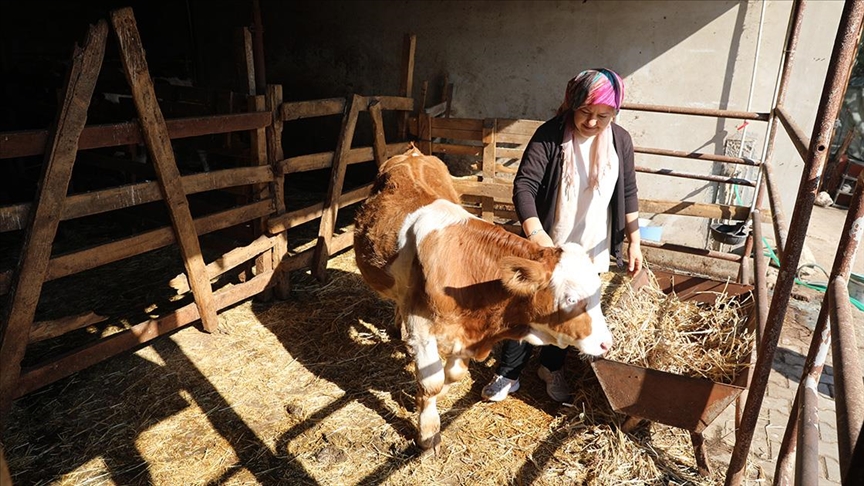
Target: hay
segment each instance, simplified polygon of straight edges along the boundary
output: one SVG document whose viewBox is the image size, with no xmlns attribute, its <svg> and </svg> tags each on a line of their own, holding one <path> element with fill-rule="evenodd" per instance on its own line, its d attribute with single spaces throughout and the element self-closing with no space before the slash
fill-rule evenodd
<svg viewBox="0 0 864 486">
<path fill-rule="evenodd" d="M 373 293 L 358 276 L 351 250 L 330 259 L 328 283 L 320 283 L 304 272 L 292 272 L 292 297 L 287 302 L 245 302 L 219 314 L 220 332 L 210 335 L 188 327 L 136 352 L 112 358 L 14 402 L 2 437 L 15 484 L 229 484 L 392 485 L 415 484 L 483 485 L 504 484 L 561 485 L 680 484 L 722 485 L 725 469 L 708 443 L 715 471 L 711 478 L 698 477 L 688 431 L 652 423 L 627 434 L 619 430 L 623 417 L 612 411 L 589 365 L 572 354 L 565 367 L 575 388 L 572 403 L 561 406 L 547 398 L 533 358 L 522 376 L 522 390 L 501 403 L 480 402 L 480 390 L 494 375 L 495 359 L 471 363 L 469 377 L 454 385 L 438 405 L 442 418 L 442 450 L 438 456 L 421 457 L 413 441 L 416 429 L 413 365 L 394 322 L 393 306 Z"/>
<path fill-rule="evenodd" d="M 606 358 L 612 360 L 690 377 L 706 378 L 715 382 L 730 384 L 749 364 L 748 357 L 754 345 L 754 334 L 746 329 L 747 313 L 752 302 L 743 302 L 724 292 L 717 293 L 714 305 L 680 300 L 676 294 L 664 294 L 654 281 L 634 291 L 625 278 L 616 281 L 610 280 L 605 293 L 609 295 L 604 312 L 616 343 Z"/>
</svg>

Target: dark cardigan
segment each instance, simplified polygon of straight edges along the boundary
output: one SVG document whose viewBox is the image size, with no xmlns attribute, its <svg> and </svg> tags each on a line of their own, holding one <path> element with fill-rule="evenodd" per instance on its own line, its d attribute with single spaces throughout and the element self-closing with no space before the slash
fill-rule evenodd
<svg viewBox="0 0 864 486">
<path fill-rule="evenodd" d="M 547 233 L 553 227 L 560 182 L 562 177 L 563 157 L 562 147 L 565 125 L 565 114 L 546 121 L 535 132 L 528 144 L 514 180 L 513 191 L 513 200 L 520 222 L 532 217 L 538 217 Z M 613 123 L 612 128 L 614 146 L 619 159 L 619 176 L 610 202 L 611 214 L 611 250 L 615 257 L 619 267 L 623 265 L 621 249 L 625 236 L 626 223 L 625 214 L 639 211 L 632 139 L 625 129 Z"/>
</svg>

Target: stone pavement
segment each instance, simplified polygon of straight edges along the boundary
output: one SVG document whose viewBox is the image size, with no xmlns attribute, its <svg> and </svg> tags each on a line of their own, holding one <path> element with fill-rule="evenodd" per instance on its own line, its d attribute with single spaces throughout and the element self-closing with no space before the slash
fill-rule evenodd
<svg viewBox="0 0 864 486">
<path fill-rule="evenodd" d="M 760 467 L 767 484 L 771 484 L 778 454 L 805 361 L 824 294 L 820 292 L 795 285 L 792 297 L 773 362 L 768 384 L 750 450 L 751 459 Z M 841 485 L 841 475 L 839 466 L 833 378 L 830 353 L 818 386 L 819 393 L 820 439 L 819 448 L 821 475 L 820 485 Z M 847 215 L 844 209 L 814 207 L 805 244 L 806 251 L 818 265 L 830 272 L 840 235 Z M 735 440 L 734 417 L 736 407 L 730 406 L 705 430 L 705 436 L 714 455 L 715 464 L 724 466 L 728 463 Z M 864 313 L 852 307 L 861 359 L 864 367 Z M 856 273 L 864 272 L 864 258 L 857 258 L 852 269 Z M 809 279 L 812 283 L 824 283 L 828 279 L 820 272 Z M 772 230 L 766 225 L 764 233 L 771 241 Z"/>
</svg>

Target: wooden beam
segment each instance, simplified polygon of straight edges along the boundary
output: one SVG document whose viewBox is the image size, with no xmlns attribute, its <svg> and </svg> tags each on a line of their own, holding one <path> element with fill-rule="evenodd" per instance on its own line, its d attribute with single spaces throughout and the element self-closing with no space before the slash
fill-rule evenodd
<svg viewBox="0 0 864 486">
<path fill-rule="evenodd" d="M 266 130 L 266 136 L 268 159 L 273 169 L 275 179 L 272 187 L 276 208 L 276 214 L 284 214 L 286 209 L 285 202 L 285 175 L 284 166 L 281 162 L 284 158 L 282 143 L 283 129 L 284 125 L 280 113 L 283 103 L 282 85 L 268 85 L 266 92 L 266 107 L 273 115 L 273 123 Z M 272 259 L 272 267 L 275 273 L 274 278 L 276 282 L 273 288 L 277 298 L 284 300 L 290 296 L 290 274 L 281 268 L 282 261 L 288 253 L 288 238 L 285 232 L 275 235 L 276 240 L 273 248 Z"/>
<path fill-rule="evenodd" d="M 33 320 L 47 271 L 51 252 L 78 148 L 78 139 L 86 124 L 87 112 L 102 65 L 108 28 L 104 19 L 88 29 L 83 48 L 75 46 L 70 70 L 66 81 L 64 98 L 49 135 L 41 182 L 38 186 L 30 223 L 26 232 L 6 311 L 0 324 L 0 367 L 3 371 L 0 375 L 0 417 L 6 417 L 19 383 L 21 363 L 25 353 Z"/>
<path fill-rule="evenodd" d="M 250 130 L 270 125 L 272 116 L 268 113 L 239 113 L 201 117 L 178 118 L 166 121 L 169 136 L 172 140 L 207 135 Z M 139 121 L 89 126 L 82 131 L 78 146 L 79 150 L 137 144 L 143 142 Z M 44 154 L 48 135 L 46 130 L 21 131 L 0 133 L 0 159 L 5 159 Z"/>
<path fill-rule="evenodd" d="M 108 319 L 108 317 L 99 315 L 91 311 L 86 313 L 74 316 L 69 316 L 54 320 L 34 322 L 29 333 L 29 343 L 33 343 L 60 336 L 68 332 L 102 322 Z"/>
<path fill-rule="evenodd" d="M 374 98 L 370 100 L 369 111 L 372 121 L 374 138 L 373 143 L 373 148 L 376 164 L 379 168 L 387 159 L 386 150 L 387 145 L 386 143 L 382 113 L 382 109 L 379 100 Z"/>
<path fill-rule="evenodd" d="M 324 211 L 322 215 L 315 252 L 313 259 L 312 274 L 320 281 L 326 281 L 326 268 L 329 257 L 334 253 L 331 248 L 331 244 L 339 207 L 339 199 L 341 195 L 347 166 L 346 157 L 350 150 L 355 131 L 358 116 L 365 99 L 355 94 L 352 98 L 349 109 L 343 119 L 342 126 L 335 151 L 329 186 L 324 202 Z"/>
<path fill-rule="evenodd" d="M 403 38 L 403 45 L 400 74 L 400 87 L 399 94 L 404 97 L 413 98 L 413 84 L 415 64 L 415 60 L 416 44 L 417 38 L 415 34 L 405 34 Z M 405 113 L 399 118 L 398 131 L 400 140 L 406 140 L 407 135 L 406 133 L 409 113 Z"/>
<path fill-rule="evenodd" d="M 263 127 L 250 132 L 250 144 L 251 166 L 266 167 L 272 175 L 273 171 L 269 164 L 267 149 L 266 131 Z M 255 261 L 255 269 L 257 274 L 262 274 L 273 270 L 273 253 L 271 245 L 270 250 L 258 256 Z M 270 199 L 275 190 L 275 182 L 272 178 L 267 185 L 262 184 L 253 186 L 253 199 L 258 200 Z M 250 111 L 261 112 L 266 111 L 266 96 L 249 96 L 248 105 Z M 260 218 L 253 229 L 256 236 L 263 235 L 267 232 L 267 218 Z M 269 301 L 272 297 L 272 291 L 269 287 L 259 298 L 264 301 Z"/>
<path fill-rule="evenodd" d="M 235 29 L 235 41 L 237 52 L 237 56 L 236 65 L 240 82 L 241 92 L 251 96 L 256 95 L 256 84 L 252 36 L 248 27 L 243 27 Z"/>
<path fill-rule="evenodd" d="M 288 102 L 282 103 L 279 112 L 279 118 L 284 121 L 288 121 L 295 120 L 335 115 L 344 113 L 346 102 L 345 98 L 331 98 L 326 99 L 307 101 Z"/>
<path fill-rule="evenodd" d="M 639 210 L 641 214 L 671 214 L 679 216 L 691 216 L 716 219 L 726 219 L 744 221 L 748 219 L 750 214 L 750 208 L 745 206 L 723 205 L 691 202 L 687 201 L 672 201 L 639 199 Z"/>
<path fill-rule="evenodd" d="M 276 234 L 321 217 L 324 210 L 324 202 L 313 205 L 270 218 L 268 223 L 270 234 Z M 348 192 L 343 193 L 339 201 L 340 208 L 360 202 L 367 198 L 371 191 L 372 183 L 371 183 Z"/>
<path fill-rule="evenodd" d="M 158 229 L 84 250 L 54 257 L 50 260 L 46 280 L 53 280 L 137 255 L 175 243 L 177 237 L 170 226 Z M 260 218 L 272 212 L 272 201 L 266 200 L 212 214 L 195 220 L 190 227 L 197 234 L 204 234 L 234 226 L 238 224 Z"/>
<path fill-rule="evenodd" d="M 142 128 L 142 134 L 151 157 L 164 197 L 198 308 L 204 329 L 212 333 L 218 326 L 218 319 L 209 280 L 206 276 L 205 265 L 186 196 L 183 189 L 166 125 L 157 101 L 141 41 L 132 9 L 128 7 L 111 12 L 111 20 L 120 45 L 120 55 Z"/>
<path fill-rule="evenodd" d="M 117 187 L 86 193 L 77 194 L 66 198 L 60 219 L 63 221 L 162 200 L 162 194 L 156 181 L 147 182 Z M 236 186 L 269 182 L 274 179 L 270 167 L 264 167 L 245 167 L 207 172 L 184 176 L 181 181 L 186 195 Z M 0 207 L 0 232 L 23 229 L 31 208 L 30 202 L 11 206 Z"/>
<path fill-rule="evenodd" d="M 206 268 L 208 278 L 212 280 L 217 277 L 271 249 L 274 244 L 274 240 L 264 235 L 262 235 L 245 247 L 238 247 L 226 253 L 216 260 L 208 264 Z M 181 273 L 169 281 L 168 285 L 176 290 L 177 294 L 182 294 L 191 291 L 187 276 Z"/>
<path fill-rule="evenodd" d="M 195 303 L 191 303 L 163 317 L 147 320 L 130 328 L 83 347 L 58 356 L 47 362 L 28 368 L 22 373 L 20 382 L 14 392 L 14 398 L 18 398 L 40 388 L 120 353 L 152 341 L 154 339 L 194 322 L 201 317 Z M 267 273 L 258 276 L 247 282 L 221 289 L 214 294 L 214 303 L 220 310 L 258 294 L 270 284 L 272 273 Z"/>
</svg>

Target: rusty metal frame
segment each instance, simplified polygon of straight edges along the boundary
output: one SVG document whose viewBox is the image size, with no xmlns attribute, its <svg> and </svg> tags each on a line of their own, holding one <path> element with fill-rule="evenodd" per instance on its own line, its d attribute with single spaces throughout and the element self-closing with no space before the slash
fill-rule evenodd
<svg viewBox="0 0 864 486">
<path fill-rule="evenodd" d="M 798 0 L 793 4 L 778 94 L 772 113 L 781 122 L 804 160 L 804 168 L 786 242 L 780 245 L 783 256 L 751 384 L 726 477 L 726 486 L 739 485 L 743 478 L 746 461 L 788 304 L 812 209 L 827 156 L 834 122 L 839 112 L 861 35 L 864 12 L 864 0 L 847 0 L 841 16 L 812 135 L 808 140 L 783 107 L 786 88 L 789 81 L 793 54 L 798 40 L 805 2 Z M 801 447 L 797 451 L 795 465 L 795 484 L 815 484 L 818 480 L 818 418 L 818 396 L 816 388 L 831 341 L 832 332 L 836 335 L 834 357 L 835 374 L 841 374 L 844 385 L 836 387 L 839 453 L 844 484 L 851 480 L 851 458 L 864 418 L 864 396 L 853 333 L 850 338 L 849 303 L 846 283 L 862 232 L 862 210 L 861 193 L 864 180 L 861 176 L 850 209 L 832 269 L 829 291 L 824 299 L 776 466 L 774 484 L 791 484 L 792 456 L 800 439 Z M 776 134 L 776 121 L 771 127 L 763 168 L 769 164 Z M 766 184 L 771 191 L 772 177 L 766 172 Z M 774 217 L 775 233 L 780 234 L 776 213 Z M 765 189 L 758 191 L 757 210 Z M 832 327 L 826 325 L 830 307 Z M 807 150 L 802 151 L 801 146 L 806 143 Z"/>
</svg>

